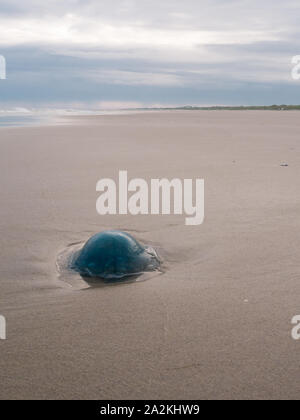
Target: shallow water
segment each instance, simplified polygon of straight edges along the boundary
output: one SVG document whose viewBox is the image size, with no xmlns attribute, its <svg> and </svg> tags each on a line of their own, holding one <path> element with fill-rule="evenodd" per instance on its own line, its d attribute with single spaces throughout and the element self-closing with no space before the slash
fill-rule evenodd
<svg viewBox="0 0 300 420">
<path fill-rule="evenodd" d="M 11 116 L 0 116 L 0 127 L 20 127 L 29 126 L 44 125 L 53 124 L 57 122 L 57 119 L 52 118 L 43 116 L 44 117 L 38 116 L 20 116 L 14 115 L 16 116 L 9 115 Z"/>
<path fill-rule="evenodd" d="M 127 115 L 142 112 L 137 110 L 135 111 L 117 110 L 111 111 L 107 110 L 97 111 L 65 111 L 52 112 L 54 111 L 46 112 L 36 112 L 20 113 L 21 114 L 10 112 L 6 113 L 0 110 L 0 127 L 26 127 L 56 125 L 66 125 L 84 124 L 84 120 L 78 117 L 83 117 L 87 118 L 90 117 L 114 115 Z"/>
</svg>

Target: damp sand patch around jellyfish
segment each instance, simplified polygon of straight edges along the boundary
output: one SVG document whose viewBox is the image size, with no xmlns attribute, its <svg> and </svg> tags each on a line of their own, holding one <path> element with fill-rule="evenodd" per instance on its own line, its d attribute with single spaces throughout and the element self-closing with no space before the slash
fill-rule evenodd
<svg viewBox="0 0 300 420">
<path fill-rule="evenodd" d="M 79 288 L 101 286 L 132 282 L 137 281 L 143 281 L 156 275 L 162 273 L 161 267 L 162 261 L 153 247 L 149 245 L 145 245 L 137 241 L 134 237 L 127 233 L 115 230 L 112 230 L 99 233 L 93 236 L 85 243 L 81 242 L 72 244 L 60 253 L 57 259 L 57 267 L 61 278 L 71 285 Z"/>
</svg>

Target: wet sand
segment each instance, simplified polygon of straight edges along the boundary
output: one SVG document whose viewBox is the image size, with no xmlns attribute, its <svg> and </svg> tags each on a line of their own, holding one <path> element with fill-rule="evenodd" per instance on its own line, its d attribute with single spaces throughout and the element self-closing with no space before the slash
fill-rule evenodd
<svg viewBox="0 0 300 420">
<path fill-rule="evenodd" d="M 71 126 L 0 128 L 1 205 L 0 210 L 0 313 L 7 318 L 7 341 L 0 341 L 0 399 L 44 399 L 177 399 L 289 399 L 300 398 L 299 361 L 300 343 L 291 339 L 291 318 L 300 313 L 300 199 L 300 120 L 298 112 L 175 111 L 93 117 L 77 117 Z M 70 244 L 86 240 L 91 235 L 104 229 L 121 229 L 133 234 L 137 239 L 162 249 L 166 273 L 141 282 L 98 288 L 72 287 L 67 278 L 59 277 L 56 268 L 56 256 Z M 101 178 L 116 178 L 121 169 L 128 170 L 129 178 L 205 178 L 205 223 L 199 227 L 185 226 L 183 216 L 99 216 L 96 212 L 96 182 Z"/>
</svg>

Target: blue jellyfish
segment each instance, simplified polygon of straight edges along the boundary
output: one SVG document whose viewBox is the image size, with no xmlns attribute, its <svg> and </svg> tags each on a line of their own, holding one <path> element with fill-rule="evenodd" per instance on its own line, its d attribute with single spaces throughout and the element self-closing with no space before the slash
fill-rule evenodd
<svg viewBox="0 0 300 420">
<path fill-rule="evenodd" d="M 73 259 L 71 263 L 71 268 L 75 270 L 84 277 L 96 277 L 110 280 L 117 279 L 140 274 L 146 271 L 153 271 L 158 268 L 160 264 L 157 254 L 152 248 L 141 245 L 137 240 L 127 233 L 119 231 L 113 230 L 101 232 L 91 237 Z"/>
</svg>

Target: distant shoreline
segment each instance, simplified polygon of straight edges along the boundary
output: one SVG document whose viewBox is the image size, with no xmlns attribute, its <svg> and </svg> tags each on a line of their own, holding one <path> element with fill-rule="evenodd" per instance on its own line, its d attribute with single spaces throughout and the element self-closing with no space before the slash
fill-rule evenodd
<svg viewBox="0 0 300 420">
<path fill-rule="evenodd" d="M 140 108 L 136 108 L 136 110 L 155 110 L 159 111 L 166 110 L 219 110 L 230 110 L 237 111 L 242 110 L 240 111 L 247 110 L 261 110 L 263 111 L 268 110 L 287 111 L 296 110 L 300 111 L 300 105 L 273 105 L 271 106 L 210 106 L 204 107 L 192 106 L 174 107 L 170 107 Z"/>
<path fill-rule="evenodd" d="M 273 105 L 271 106 L 214 106 L 202 107 L 194 106 L 172 107 L 158 107 L 132 108 L 108 110 L 97 110 L 87 111 L 79 110 L 77 114 L 75 110 L 72 113 L 68 112 L 59 114 L 55 113 L 40 113 L 36 112 L 19 114 L 11 112 L 6 115 L 0 112 L 0 129 L 3 128 L 30 127 L 37 126 L 70 125 L 74 118 L 83 118 L 105 116 L 116 116 L 142 112 L 185 111 L 300 111 L 300 105 Z"/>
</svg>

